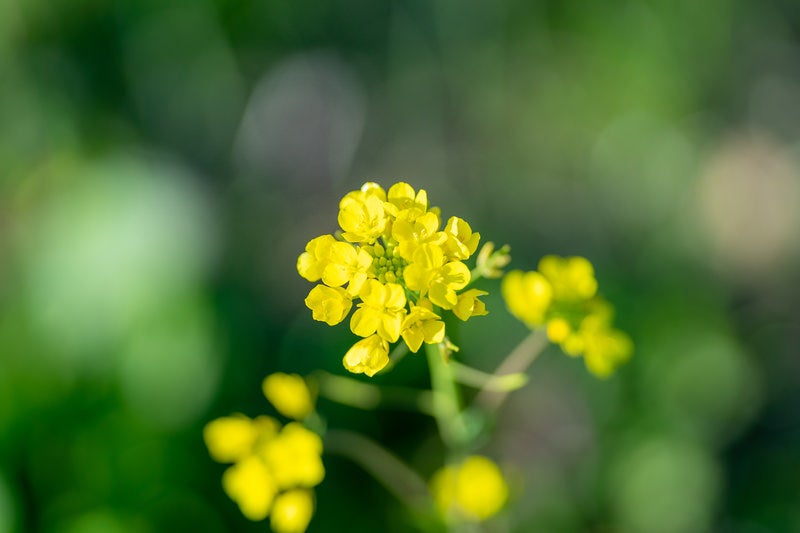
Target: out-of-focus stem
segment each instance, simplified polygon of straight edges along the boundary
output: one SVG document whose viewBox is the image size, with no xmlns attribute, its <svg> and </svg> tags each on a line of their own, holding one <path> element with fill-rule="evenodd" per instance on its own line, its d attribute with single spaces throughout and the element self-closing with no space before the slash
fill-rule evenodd
<svg viewBox="0 0 800 533">
<path fill-rule="evenodd" d="M 346 457 L 360 466 L 383 485 L 411 510 L 424 511 L 431 508 L 432 502 L 425 481 L 411 468 L 383 447 L 361 434 L 345 430 L 329 430 L 325 436 L 325 451 Z"/>
<path fill-rule="evenodd" d="M 434 395 L 429 391 L 419 391 L 414 389 L 399 387 L 381 387 L 363 382 L 347 377 L 335 375 L 320 370 L 313 375 L 319 386 L 319 392 L 320 396 L 344 405 L 366 410 L 371 410 L 380 407 L 390 407 L 407 409 L 434 416 Z"/>
<path fill-rule="evenodd" d="M 548 342 L 547 336 L 544 330 L 538 329 L 532 332 L 516 346 L 497 368 L 493 375 L 502 376 L 526 371 L 544 350 Z M 483 389 L 475 399 L 475 404 L 486 411 L 495 411 L 502 405 L 510 391 Z"/>
</svg>

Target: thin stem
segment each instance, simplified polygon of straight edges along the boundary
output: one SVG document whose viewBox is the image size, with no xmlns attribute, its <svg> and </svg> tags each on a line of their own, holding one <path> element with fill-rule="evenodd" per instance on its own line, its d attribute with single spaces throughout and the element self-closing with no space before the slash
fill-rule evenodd
<svg viewBox="0 0 800 533">
<path fill-rule="evenodd" d="M 434 395 L 429 391 L 419 391 L 415 389 L 400 387 L 379 387 L 375 385 L 362 382 L 352 378 L 336 375 L 323 371 L 318 371 L 314 375 L 319 387 L 320 396 L 344 405 L 366 410 L 371 410 L 381 407 L 392 407 L 412 410 L 433 416 L 434 412 Z"/>
<path fill-rule="evenodd" d="M 532 332 L 516 346 L 497 368 L 493 374 L 500 376 L 526 371 L 544 350 L 548 343 L 546 333 L 541 328 Z M 510 390 L 500 391 L 485 389 L 478 394 L 474 403 L 489 412 L 497 410 L 505 400 Z"/>
<path fill-rule="evenodd" d="M 429 367 L 433 392 L 433 410 L 442 439 L 447 446 L 452 449 L 461 447 L 467 441 L 467 430 L 461 413 L 460 398 L 450 365 L 445 361 L 441 343 L 425 345 Z"/>
<path fill-rule="evenodd" d="M 346 457 L 363 468 L 392 493 L 404 504 L 410 509 L 420 511 L 428 510 L 433 505 L 425 482 L 416 472 L 394 455 L 377 443 L 358 433 L 345 430 L 329 430 L 325 437 L 325 451 Z"/>
<path fill-rule="evenodd" d="M 455 380 L 461 384 L 484 390 L 512 392 L 526 385 L 528 381 L 527 375 L 521 372 L 509 374 L 501 375 L 487 373 L 456 361 L 452 360 L 449 363 L 452 369 Z"/>
<path fill-rule="evenodd" d="M 389 355 L 389 362 L 386 367 L 382 369 L 381 373 L 385 373 L 389 371 L 400 361 L 406 356 L 409 352 L 408 346 L 404 342 L 400 342 L 394 348 Z"/>
</svg>

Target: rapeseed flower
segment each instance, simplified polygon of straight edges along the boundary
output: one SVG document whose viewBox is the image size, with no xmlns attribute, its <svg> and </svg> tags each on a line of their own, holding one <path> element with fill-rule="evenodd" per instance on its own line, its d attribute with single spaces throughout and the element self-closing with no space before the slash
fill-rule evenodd
<svg viewBox="0 0 800 533">
<path fill-rule="evenodd" d="M 466 458 L 460 463 L 446 466 L 435 472 L 430 481 L 430 489 L 436 505 L 442 514 L 449 519 L 476 522 L 483 521 L 497 514 L 505 504 L 508 498 L 508 487 L 500 469 L 494 462 L 484 456 L 474 455 Z"/>
<path fill-rule="evenodd" d="M 323 446 L 321 437 L 298 422 L 291 422 L 283 426 L 273 417 L 261 416 L 252 419 L 244 415 L 237 414 L 212 420 L 204 427 L 203 436 L 210 455 L 215 460 L 222 463 L 233 463 L 222 475 L 222 485 L 225 492 L 239 507 L 243 515 L 250 520 L 259 521 L 271 515 L 272 530 L 278 533 L 304 533 L 313 514 L 314 505 L 312 488 L 321 482 L 325 474 L 321 457 Z M 304 419 L 314 412 L 313 396 L 301 376 L 278 373 L 268 376 L 263 383 L 264 394 L 281 414 L 297 419 Z"/>
<path fill-rule="evenodd" d="M 315 320 L 335 325 L 345 320 L 355 302 L 359 301 L 349 323 L 352 332 L 362 338 L 344 355 L 343 364 L 349 371 L 373 376 L 388 364 L 390 344 L 402 340 L 412 352 L 417 352 L 423 343 L 434 344 L 447 342 L 442 312 L 451 311 L 462 320 L 488 313 L 480 298 L 488 293 L 475 289 L 464 290 L 473 280 L 473 275 L 465 263 L 477 250 L 481 238 L 464 219 L 452 216 L 442 228 L 439 209 L 428 206 L 427 193 L 403 182 L 394 184 L 387 192 L 378 184 L 370 182 L 344 196 L 339 205 L 338 223 L 342 231 L 312 239 L 297 260 L 297 272 L 308 281 L 321 283 L 312 288 L 305 301 Z M 477 276 L 496 277 L 508 260 L 507 247 L 495 253 L 490 243 L 476 269 Z"/>
<path fill-rule="evenodd" d="M 509 311 L 531 329 L 544 328 L 550 341 L 559 345 L 565 354 L 576 357 L 583 356 L 587 369 L 598 377 L 607 377 L 631 356 L 634 346 L 626 334 L 613 328 L 613 307 L 598 294 L 598 285 L 592 264 L 583 257 L 561 257 L 549 255 L 540 260 L 537 271 L 523 272 L 518 270 L 509 272 L 502 281 L 501 290 Z"/>
</svg>

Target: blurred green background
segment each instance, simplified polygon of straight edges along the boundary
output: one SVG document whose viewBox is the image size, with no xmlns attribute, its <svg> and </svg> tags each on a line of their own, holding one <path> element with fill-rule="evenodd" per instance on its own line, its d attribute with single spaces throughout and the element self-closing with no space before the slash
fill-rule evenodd
<svg viewBox="0 0 800 533">
<path fill-rule="evenodd" d="M 364 181 L 405 182 L 428 190 L 432 204 L 469 221 L 485 240 L 511 244 L 515 268 L 532 269 L 544 253 L 585 255 L 595 263 L 602 293 L 617 305 L 617 321 L 636 341 L 636 357 L 607 383 L 592 378 L 580 363 L 549 349 L 531 370 L 532 383 L 508 402 L 484 451 L 512 468 L 512 505 L 487 528 L 492 531 L 714 532 L 800 532 L 800 3 L 787 0 L 673 0 L 590 2 L 436 0 L 292 2 L 215 0 L 114 2 L 99 0 L 2 0 L 0 4 L 0 533 L 22 531 L 67 532 L 264 531 L 267 525 L 248 523 L 219 487 L 222 467 L 208 458 L 200 435 L 205 421 L 233 412 L 272 413 L 259 390 L 263 376 L 276 370 L 305 373 L 321 368 L 342 374 L 341 356 L 354 339 L 347 328 L 314 323 L 302 300 L 311 286 L 297 275 L 294 262 L 309 238 L 334 230 L 338 198 Z M 350 462 L 326 455 L 327 478 L 318 489 L 318 509 L 309 531 L 409 531 L 415 524 L 383 488 Z M 429 475 L 442 458 L 432 421 L 414 413 L 357 411 L 321 401 L 331 426 L 362 430 Z M 464 324 L 455 334 L 464 362 L 490 371 L 526 333 L 504 310 L 497 283 L 484 283 L 490 315 Z M 424 357 L 409 357 L 380 383 L 427 386 Z"/>
</svg>

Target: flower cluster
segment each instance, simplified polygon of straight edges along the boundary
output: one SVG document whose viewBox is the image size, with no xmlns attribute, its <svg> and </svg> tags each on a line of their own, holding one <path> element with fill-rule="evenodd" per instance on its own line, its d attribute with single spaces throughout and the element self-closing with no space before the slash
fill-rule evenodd
<svg viewBox="0 0 800 533">
<path fill-rule="evenodd" d="M 386 191 L 376 183 L 365 183 L 360 190 L 348 193 L 340 202 L 338 220 L 341 230 L 336 236 L 325 235 L 312 239 L 297 260 L 297 269 L 300 275 L 311 282 L 323 281 L 311 289 L 305 301 L 315 319 L 333 326 L 345 320 L 356 301 L 361 300 L 350 319 L 350 330 L 362 338 L 345 354 L 343 362 L 348 371 L 372 376 L 388 364 L 389 345 L 402 338 L 412 352 L 417 352 L 423 343 L 440 343 L 445 341 L 445 326 L 440 312 L 447 309 L 462 320 L 487 313 L 484 305 L 478 298 L 488 293 L 475 289 L 464 290 L 471 281 L 471 272 L 464 262 L 476 251 L 480 238 L 463 219 L 451 216 L 442 229 L 438 208 L 429 208 L 426 191 L 416 191 L 407 183 L 399 182 Z"/>
<path fill-rule="evenodd" d="M 613 307 L 597 294 L 598 286 L 591 263 L 583 257 L 572 257 L 564 258 L 550 255 L 541 259 L 537 271 L 524 272 L 516 271 L 509 272 L 502 281 L 501 289 L 509 311 L 531 329 L 546 326 L 548 338 L 559 345 L 566 354 L 573 356 L 583 355 L 587 368 L 598 377 L 606 377 L 629 358 L 633 350 L 633 344 L 626 334 L 612 327 Z"/>
<path fill-rule="evenodd" d="M 321 438 L 296 420 L 282 427 L 276 419 L 266 416 L 251 418 L 238 414 L 210 421 L 204 428 L 204 439 L 212 459 L 222 463 L 234 463 L 223 473 L 222 484 L 225 491 L 238 505 L 244 516 L 253 521 L 260 521 L 271 515 L 271 528 L 278 533 L 304 533 L 314 512 L 314 495 L 311 489 L 322 481 L 325 473 L 321 458 L 323 446 Z M 263 388 L 266 396 L 280 413 L 301 420 L 313 412 L 313 398 L 302 377 L 296 375 L 274 374 L 264 379 Z"/>
<path fill-rule="evenodd" d="M 498 466 L 486 457 L 474 455 L 466 458 L 459 464 L 445 466 L 433 474 L 430 483 L 430 489 L 437 507 L 447 518 L 476 522 L 486 520 L 501 510 L 508 498 L 508 486 Z"/>
</svg>

